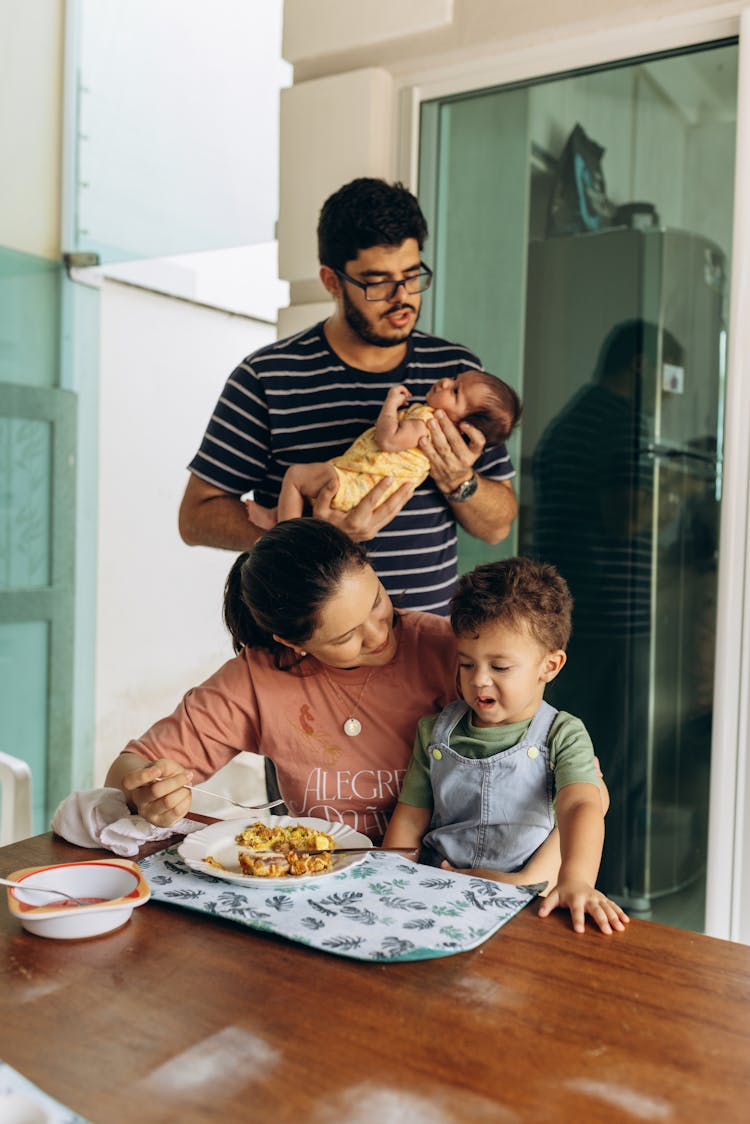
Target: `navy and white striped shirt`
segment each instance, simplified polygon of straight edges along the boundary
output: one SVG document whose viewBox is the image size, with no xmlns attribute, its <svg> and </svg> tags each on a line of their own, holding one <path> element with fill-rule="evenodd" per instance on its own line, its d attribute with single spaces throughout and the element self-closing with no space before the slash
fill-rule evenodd
<svg viewBox="0 0 750 1124">
<path fill-rule="evenodd" d="M 652 570 L 652 541 L 650 530 L 634 532 L 638 505 L 649 504 L 653 488 L 653 465 L 639 453 L 645 443 L 640 420 L 631 401 L 601 385 L 590 383 L 581 388 L 542 434 L 533 457 L 534 497 L 534 553 L 543 560 L 554 563 L 567 581 L 574 601 L 573 630 L 574 637 L 607 639 L 648 635 L 650 630 L 650 589 Z"/>
<path fill-rule="evenodd" d="M 256 500 L 267 507 L 276 505 L 284 472 L 291 464 L 324 461 L 342 453 L 363 430 L 374 425 L 389 388 L 404 383 L 419 401 L 439 376 L 454 376 L 463 369 L 482 369 L 479 359 L 466 348 L 415 330 L 409 339 L 405 359 L 397 368 L 384 372 L 369 372 L 347 366 L 329 347 L 321 324 L 264 347 L 241 362 L 226 383 L 190 470 L 203 480 L 237 496 L 252 489 Z M 445 614 L 457 575 L 456 525 L 450 506 L 429 477 L 399 514 L 366 546 L 374 566 L 389 594 L 398 598 L 401 607 Z M 475 465 L 478 472 L 493 480 L 511 479 L 515 473 L 504 444 L 484 452 Z"/>
</svg>

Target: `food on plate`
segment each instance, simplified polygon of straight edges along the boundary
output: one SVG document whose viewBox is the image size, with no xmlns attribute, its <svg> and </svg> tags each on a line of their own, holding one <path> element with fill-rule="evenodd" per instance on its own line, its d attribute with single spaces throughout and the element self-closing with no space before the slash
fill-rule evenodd
<svg viewBox="0 0 750 1124">
<path fill-rule="evenodd" d="M 332 835 L 299 824 L 284 826 L 269 824 L 258 821 L 251 825 L 236 836 L 236 842 L 244 849 L 239 852 L 239 863 L 243 873 L 258 877 L 270 877 L 297 876 L 321 873 L 331 868 L 332 858 L 331 854 L 313 855 L 306 852 L 317 850 L 332 851 L 335 847 L 335 841 Z M 276 852 L 271 855 L 255 855 L 253 851 Z"/>
<path fill-rule="evenodd" d="M 310 855 L 304 852 L 291 852 L 287 854 L 261 855 L 240 851 L 239 856 L 239 863 L 244 874 L 260 877 L 272 877 L 297 876 L 321 873 L 330 869 L 332 865 L 332 854 L 320 855 Z"/>
<path fill-rule="evenodd" d="M 249 876 L 270 878 L 316 874 L 330 870 L 332 866 L 332 854 L 309 854 L 310 850 L 333 852 L 336 842 L 332 835 L 310 827 L 299 824 L 284 826 L 257 821 L 246 828 L 235 837 L 235 842 L 239 845 L 238 860 L 242 873 Z M 218 861 L 209 856 L 204 860 L 210 865 L 223 869 Z"/>
<path fill-rule="evenodd" d="M 226 871 L 226 867 L 212 856 L 209 855 L 205 857 L 204 862 L 208 865 L 210 865 L 222 871 Z"/>
</svg>

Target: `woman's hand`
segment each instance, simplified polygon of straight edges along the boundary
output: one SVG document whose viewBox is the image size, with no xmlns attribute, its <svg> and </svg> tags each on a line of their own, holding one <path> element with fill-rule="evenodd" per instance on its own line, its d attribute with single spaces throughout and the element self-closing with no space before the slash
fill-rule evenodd
<svg viewBox="0 0 750 1124">
<path fill-rule="evenodd" d="M 555 908 L 566 907 L 570 910 L 574 931 L 582 933 L 585 931 L 585 915 L 588 914 L 604 934 L 612 935 L 613 930 L 623 931 L 629 920 L 628 916 L 617 903 L 610 900 L 602 893 L 584 881 L 562 880 L 548 893 L 539 910 L 539 917 L 547 917 Z"/>
<path fill-rule="evenodd" d="M 192 782 L 193 774 L 171 759 L 163 758 L 134 769 L 124 774 L 121 779 L 120 786 L 129 803 L 135 806 L 138 813 L 151 824 L 160 827 L 169 827 L 185 816 L 190 809 L 192 793 L 183 786 Z"/>
</svg>

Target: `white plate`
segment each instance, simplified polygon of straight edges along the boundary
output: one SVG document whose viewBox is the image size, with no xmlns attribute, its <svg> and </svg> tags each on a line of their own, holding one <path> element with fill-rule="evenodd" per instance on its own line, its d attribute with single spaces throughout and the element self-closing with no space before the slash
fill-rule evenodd
<svg viewBox="0 0 750 1124">
<path fill-rule="evenodd" d="M 238 856 L 241 849 L 235 840 L 236 836 L 252 823 L 261 822 L 279 826 L 304 825 L 332 835 L 338 847 L 372 847 L 372 841 L 366 836 L 341 823 L 333 823 L 313 818 L 282 816 L 256 817 L 252 819 L 221 822 L 187 836 L 178 849 L 178 853 L 189 867 L 226 881 L 248 886 L 292 886 L 317 880 L 363 862 L 367 855 L 334 855 L 331 869 L 324 872 L 300 876 L 268 877 L 250 876 L 242 873 Z M 204 860 L 210 855 L 226 869 L 220 870 Z"/>
</svg>

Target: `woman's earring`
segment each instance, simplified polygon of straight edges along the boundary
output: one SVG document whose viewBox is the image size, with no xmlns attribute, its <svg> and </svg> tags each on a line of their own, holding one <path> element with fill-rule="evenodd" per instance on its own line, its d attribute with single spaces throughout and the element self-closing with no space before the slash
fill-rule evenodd
<svg viewBox="0 0 750 1124">
<path fill-rule="evenodd" d="M 299 656 L 302 658 L 306 657 L 307 654 L 306 651 L 300 649 L 298 652 Z"/>
</svg>

